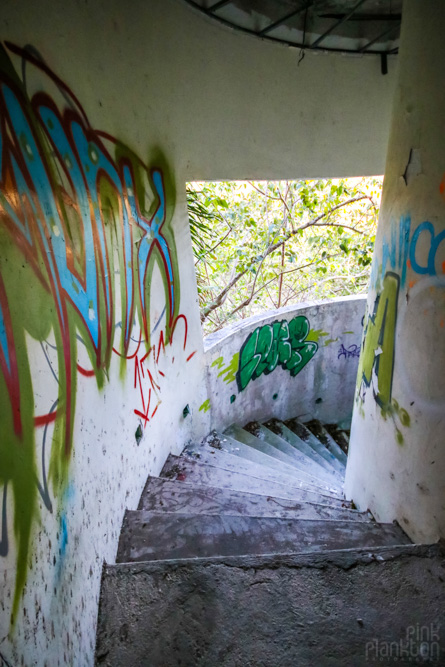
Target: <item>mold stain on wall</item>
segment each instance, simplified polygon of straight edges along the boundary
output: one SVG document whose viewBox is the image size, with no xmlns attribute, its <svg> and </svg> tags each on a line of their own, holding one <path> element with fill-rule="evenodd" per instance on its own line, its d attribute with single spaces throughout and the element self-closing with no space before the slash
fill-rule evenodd
<svg viewBox="0 0 445 667">
<path fill-rule="evenodd" d="M 60 511 L 69 483 L 69 463 L 72 455 L 78 374 L 94 379 L 99 390 L 109 381 L 108 373 L 113 353 L 120 357 L 121 378 L 125 375 L 128 362 L 132 361 L 136 386 L 141 390 L 141 405 L 134 409 L 144 425 L 154 416 L 159 402 L 160 384 L 144 371 L 144 364 L 151 353 L 157 364 L 161 349 L 171 342 L 179 323 L 186 347 L 187 319 L 179 313 L 180 294 L 176 247 L 170 223 L 175 205 L 175 192 L 170 169 L 160 153 L 151 168 L 114 136 L 92 127 L 77 97 L 59 77 L 52 71 L 33 48 L 22 49 L 7 42 L 0 50 L 0 299 L 0 483 L 2 487 L 2 525 L 0 555 L 6 556 L 10 548 L 10 530 L 14 530 L 17 568 L 12 618 L 16 613 L 26 579 L 33 525 L 38 521 L 37 501 L 39 493 L 48 511 L 53 511 L 53 499 L 57 499 Z M 46 411 L 35 414 L 35 398 L 27 340 L 39 341 L 58 389 Z M 155 264 L 162 278 L 165 297 L 165 335 L 162 329 L 157 346 L 151 343 L 150 284 Z M 47 471 L 43 448 L 41 480 L 36 461 L 36 430 L 43 430 L 43 444 L 51 447 Z M 140 327 L 136 353 L 128 353 L 137 321 Z M 13 526 L 7 525 L 6 502 L 12 493 Z M 56 362 L 52 362 L 47 352 L 51 338 Z M 78 363 L 78 345 L 88 363 Z M 49 425 L 52 432 L 52 443 L 46 443 Z M 120 287 L 115 286 L 114 274 L 120 275 Z M 40 92 L 28 94 L 29 88 Z M 64 525 L 60 535 L 67 535 Z"/>
</svg>

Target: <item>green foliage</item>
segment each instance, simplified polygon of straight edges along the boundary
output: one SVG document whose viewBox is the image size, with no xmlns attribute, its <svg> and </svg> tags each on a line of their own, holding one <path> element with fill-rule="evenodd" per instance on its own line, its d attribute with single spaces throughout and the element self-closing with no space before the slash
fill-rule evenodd
<svg viewBox="0 0 445 667">
<path fill-rule="evenodd" d="M 209 333 L 235 321 L 257 313 L 295 303 L 365 292 L 371 264 L 382 184 L 382 178 L 251 182 L 188 183 L 187 193 L 192 239 L 196 260 L 196 269 L 202 321 L 205 333 Z"/>
</svg>

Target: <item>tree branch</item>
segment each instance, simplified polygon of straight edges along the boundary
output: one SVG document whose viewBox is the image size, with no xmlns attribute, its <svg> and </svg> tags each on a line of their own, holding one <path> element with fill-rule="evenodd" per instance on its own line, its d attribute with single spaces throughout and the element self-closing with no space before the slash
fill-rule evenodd
<svg viewBox="0 0 445 667">
<path fill-rule="evenodd" d="M 249 181 L 248 182 L 254 189 L 265 197 L 271 199 L 279 201 L 281 201 L 281 199 L 280 197 L 276 197 L 265 192 L 256 186 L 253 182 Z"/>
<path fill-rule="evenodd" d="M 353 203 L 366 199 L 372 202 L 372 198 L 367 195 L 363 195 L 346 200 L 338 204 L 329 210 L 321 214 L 312 220 L 296 228 L 289 231 L 282 240 L 278 241 L 274 244 L 268 246 L 262 255 L 258 256 L 242 271 L 237 274 L 233 278 L 212 303 L 201 310 L 201 321 L 203 322 L 210 313 L 221 305 L 226 295 L 243 276 L 256 264 L 260 261 L 262 263 L 264 259 L 278 249 L 297 233 L 309 227 L 316 226 L 340 226 L 336 223 L 323 223 L 319 224 L 321 220 L 332 214 L 333 212 Z"/>
<path fill-rule="evenodd" d="M 232 227 L 229 225 L 229 230 L 219 242 L 198 258 L 196 262 L 195 263 L 195 268 L 199 262 L 206 256 L 211 252 L 212 252 L 229 236 L 232 231 Z M 227 221 L 226 224 L 228 224 Z"/>
</svg>

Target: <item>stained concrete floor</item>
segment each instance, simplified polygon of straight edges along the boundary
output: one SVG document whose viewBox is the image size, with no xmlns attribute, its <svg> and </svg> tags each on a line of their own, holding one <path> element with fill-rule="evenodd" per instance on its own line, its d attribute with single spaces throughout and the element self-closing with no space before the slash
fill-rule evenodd
<svg viewBox="0 0 445 667">
<path fill-rule="evenodd" d="M 419 652 L 436 659 L 425 664 L 445 665 L 445 565 L 443 552 L 438 545 L 430 547 L 407 545 L 401 547 L 349 550 L 292 556 L 230 557 L 216 559 L 124 564 L 107 567 L 104 573 L 98 631 L 97 665 L 109 667 L 337 667 L 364 667 L 370 665 L 413 665 Z M 397 660 L 381 656 L 389 652 L 411 651 Z"/>
</svg>

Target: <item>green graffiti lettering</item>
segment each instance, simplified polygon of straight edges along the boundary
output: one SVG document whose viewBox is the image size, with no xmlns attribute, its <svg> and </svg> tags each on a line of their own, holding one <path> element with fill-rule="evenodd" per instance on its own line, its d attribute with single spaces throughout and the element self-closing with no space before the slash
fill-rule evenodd
<svg viewBox="0 0 445 667">
<path fill-rule="evenodd" d="M 236 378 L 239 391 L 243 391 L 249 383 L 262 375 L 272 373 L 278 365 L 289 371 L 292 377 L 297 375 L 316 353 L 319 345 L 314 341 L 309 341 L 308 336 L 310 329 L 309 320 L 304 316 L 296 316 L 289 324 L 286 320 L 276 321 L 271 324 L 260 327 L 253 331 L 245 341 L 240 352 L 239 364 Z"/>
<path fill-rule="evenodd" d="M 215 359 L 211 365 L 213 367 L 222 368 L 224 363 L 224 360 L 222 356 L 221 356 L 216 359 Z"/>
</svg>

